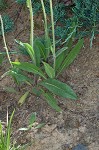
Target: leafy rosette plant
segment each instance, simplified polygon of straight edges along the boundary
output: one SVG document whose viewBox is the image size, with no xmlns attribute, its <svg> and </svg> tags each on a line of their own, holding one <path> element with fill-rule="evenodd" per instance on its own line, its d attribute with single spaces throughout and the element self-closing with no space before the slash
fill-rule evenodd
<svg viewBox="0 0 99 150">
<path fill-rule="evenodd" d="M 74 100 L 78 99 L 75 93 L 71 88 L 70 86 L 58 80 L 58 76 L 62 73 L 62 71 L 66 68 L 71 64 L 78 54 L 83 45 L 83 39 L 78 40 L 78 41 L 74 46 L 74 39 L 76 31 L 76 26 L 74 22 L 73 23 L 69 34 L 65 41 L 61 44 L 61 47 L 56 47 L 55 35 L 54 28 L 54 20 L 53 11 L 52 0 L 49 0 L 50 4 L 51 28 L 52 26 L 52 35 L 53 36 L 49 35 L 47 17 L 43 0 L 41 0 L 41 2 L 44 18 L 44 24 L 45 34 L 43 38 L 34 38 L 34 32 L 33 34 L 34 29 L 33 12 L 32 3 L 31 5 L 31 0 L 27 0 L 27 7 L 29 8 L 30 14 L 31 29 L 30 32 L 30 44 L 28 43 L 24 43 L 20 41 L 16 41 L 28 54 L 31 60 L 31 62 L 18 62 L 20 61 L 11 62 L 9 55 L 8 53 L 8 57 L 11 64 L 12 69 L 6 74 L 8 74 L 12 75 L 17 82 L 18 83 L 23 81 L 29 83 L 34 86 L 33 87 L 32 93 L 33 92 L 38 95 L 43 97 L 48 103 L 52 108 L 59 112 L 63 110 L 58 106 L 57 101 L 55 98 L 57 96 Z M 24 76 L 24 72 L 31 73 L 33 74 L 34 80 L 30 79 L 26 73 Z M 23 95 L 21 99 L 21 104 L 27 96 L 29 92 L 28 92 Z"/>
</svg>

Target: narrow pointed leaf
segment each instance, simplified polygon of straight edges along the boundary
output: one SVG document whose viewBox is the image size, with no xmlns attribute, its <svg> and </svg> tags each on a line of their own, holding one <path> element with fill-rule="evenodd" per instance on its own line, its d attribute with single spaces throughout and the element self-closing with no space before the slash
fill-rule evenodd
<svg viewBox="0 0 99 150">
<path fill-rule="evenodd" d="M 55 98 L 49 93 L 43 93 L 43 95 L 45 98 L 45 99 L 50 106 L 55 110 L 59 112 L 63 111 L 62 110 L 57 104 L 57 102 Z"/>
<path fill-rule="evenodd" d="M 46 53 L 44 44 L 43 44 L 39 38 L 37 38 L 34 42 L 34 48 L 35 50 L 38 49 L 40 50 L 40 56 L 41 54 L 42 59 L 46 60 Z M 35 47 L 36 47 L 36 48 L 35 49 Z"/>
<path fill-rule="evenodd" d="M 54 78 L 55 76 L 55 72 L 53 68 L 47 63 L 43 62 L 45 70 L 47 74 L 50 78 Z"/>
<path fill-rule="evenodd" d="M 55 71 L 57 71 L 60 67 L 65 57 L 64 53 L 61 53 L 56 59 L 55 67 Z"/>
<path fill-rule="evenodd" d="M 32 82 L 32 80 L 26 76 L 20 73 L 14 72 L 16 71 L 11 70 L 9 73 L 9 75 L 10 75 L 14 78 L 15 78 L 18 83 L 27 82 Z"/>
<path fill-rule="evenodd" d="M 17 44 L 18 44 L 22 47 L 24 48 L 24 49 L 29 55 L 33 62 L 35 62 L 35 54 L 34 50 L 30 44 L 21 42 L 22 41 L 15 40 Z"/>
<path fill-rule="evenodd" d="M 25 94 L 24 93 L 20 99 L 19 98 L 18 104 L 22 105 L 25 101 L 29 94 L 29 92 L 28 90 Z"/>
<path fill-rule="evenodd" d="M 39 84 L 43 86 L 46 88 L 51 92 L 52 92 L 52 93 L 65 98 L 69 98 L 75 100 L 77 99 L 77 97 L 73 90 L 70 88 L 71 87 L 66 84 L 55 79 L 48 79 L 44 81 Z"/>
<path fill-rule="evenodd" d="M 35 61 L 35 54 L 34 50 L 31 45 L 27 43 L 23 43 L 24 46 L 31 58 L 34 63 Z"/>
<path fill-rule="evenodd" d="M 58 75 L 62 72 L 64 68 L 68 67 L 74 60 L 78 54 L 83 45 L 83 39 L 80 39 L 74 48 L 73 48 L 65 59 L 60 68 Z"/>
<path fill-rule="evenodd" d="M 66 55 L 68 52 L 68 47 L 63 47 L 63 48 L 57 51 L 56 54 L 56 61 L 55 66 L 55 70 L 56 72 L 61 65 L 66 56 Z M 66 52 L 66 50 L 67 50 L 67 51 Z"/>
<path fill-rule="evenodd" d="M 45 75 L 43 73 L 40 69 L 41 68 L 39 68 L 33 64 L 32 63 L 22 62 L 23 63 L 19 62 L 12 62 L 12 64 L 18 68 L 23 70 L 29 72 L 40 75 L 42 77 L 46 79 Z"/>
</svg>

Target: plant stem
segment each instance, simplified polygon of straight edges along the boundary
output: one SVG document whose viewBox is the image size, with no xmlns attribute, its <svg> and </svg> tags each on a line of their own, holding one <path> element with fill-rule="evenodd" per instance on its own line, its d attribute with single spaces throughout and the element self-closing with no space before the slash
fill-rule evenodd
<svg viewBox="0 0 99 150">
<path fill-rule="evenodd" d="M 45 28 L 45 35 L 46 41 L 48 38 L 48 29 L 47 20 L 47 16 L 45 11 L 44 2 L 45 1 L 41 0 L 42 8 L 44 16 Z"/>
<path fill-rule="evenodd" d="M 30 44 L 33 48 L 34 36 L 34 20 L 33 11 L 32 4 L 31 0 L 28 0 L 27 3 L 27 7 L 29 8 L 30 14 L 30 22 L 31 26 L 30 33 Z"/>
<path fill-rule="evenodd" d="M 31 26 L 31 30 L 30 41 L 31 39 L 30 43 L 33 48 L 34 44 L 33 46 L 34 38 L 34 32 L 33 34 L 34 30 L 34 24 L 33 11 L 31 0 L 30 1 L 31 4 L 29 5 L 31 6 L 30 9 L 30 14 Z"/>
<path fill-rule="evenodd" d="M 52 1 L 53 0 L 50 0 L 50 8 L 51 18 L 52 30 L 53 44 L 53 53 L 54 65 L 53 66 L 55 70 L 56 57 L 55 52 L 55 37 L 54 24 L 53 12 Z"/>
<path fill-rule="evenodd" d="M 9 52 L 6 42 L 4 32 L 4 27 L 3 22 L 1 14 L 0 16 L 1 26 L 3 39 L 4 44 L 6 52 L 9 62 L 11 66 L 12 68 L 13 66 L 11 62 L 10 55 L 9 57 Z"/>
</svg>

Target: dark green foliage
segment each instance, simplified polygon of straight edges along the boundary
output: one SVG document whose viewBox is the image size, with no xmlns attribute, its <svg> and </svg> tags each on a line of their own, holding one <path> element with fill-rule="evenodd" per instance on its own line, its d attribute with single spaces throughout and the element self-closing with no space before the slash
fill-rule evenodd
<svg viewBox="0 0 99 150">
<path fill-rule="evenodd" d="M 86 1 L 80 0 L 74 0 L 76 5 L 75 6 L 72 10 L 73 10 L 74 15 L 77 16 L 79 24 L 82 28 L 83 26 L 85 31 L 85 29 L 88 31 L 92 31 L 93 29 L 97 29 L 97 27 L 99 24 L 99 1 L 97 0 L 84 0 Z"/>
<path fill-rule="evenodd" d="M 6 5 L 5 0 L 0 0 L 0 10 L 7 8 L 6 7 Z"/>
<path fill-rule="evenodd" d="M 99 0 L 84 0 L 86 1 L 80 0 L 74 0 L 75 4 L 75 5 L 72 10 L 74 15 L 76 16 L 78 20 L 78 24 L 80 28 L 79 29 L 77 35 L 77 37 L 82 37 L 91 35 L 90 36 L 90 47 L 92 47 L 92 43 L 95 36 L 95 34 L 99 33 L 99 29 L 98 31 L 99 27 Z"/>
<path fill-rule="evenodd" d="M 87 27 L 91 26 L 94 26 L 94 22 L 95 24 L 98 23 L 99 23 L 99 1 L 97 0 L 84 0 L 86 1 L 80 0 L 74 0 L 76 5 L 73 9 L 73 11 L 74 15 L 75 15 L 77 16 L 80 23 L 81 24 L 83 24 L 81 25 L 85 27 L 89 26 Z"/>
<path fill-rule="evenodd" d="M 12 30 L 14 26 L 14 24 L 13 20 L 9 17 L 10 16 L 6 14 L 2 16 L 4 27 L 4 31 L 7 32 L 12 31 Z M 0 25 L 0 35 L 2 35 L 1 26 L 1 22 Z"/>
<path fill-rule="evenodd" d="M 19 4 L 25 4 L 26 2 L 26 0 L 17 0 L 15 1 Z"/>
<path fill-rule="evenodd" d="M 64 39 L 67 35 L 69 29 L 71 25 L 71 22 L 74 22 L 74 18 L 76 17 L 78 21 L 78 27 L 81 27 L 78 30 L 77 37 L 81 37 L 94 34 L 95 33 L 97 33 L 97 27 L 99 23 L 99 1 L 97 0 L 84 0 L 86 1 L 80 0 L 74 0 L 74 4 L 76 5 L 70 7 L 66 6 L 65 5 L 63 2 L 57 3 L 55 3 L 53 7 L 54 19 L 56 27 L 55 31 L 56 35 L 56 37 L 60 39 Z M 36 0 L 32 0 L 33 6 L 34 11 L 33 9 L 34 14 L 36 14 L 40 11 L 42 10 L 40 1 Z M 49 1 L 45 0 L 45 9 L 47 14 L 50 14 Z M 6 28 L 5 31 L 10 31 L 12 25 L 11 20 L 10 22 L 6 24 Z M 19 4 L 25 4 L 26 2 L 26 0 L 14 0 Z M 72 10 L 71 12 L 73 17 L 70 18 L 68 15 L 68 10 Z M 4 5 L 5 4 L 4 0 L 0 0 L 0 6 Z M 9 19 L 5 19 L 3 20 L 7 20 Z M 7 22 L 9 21 L 4 21 Z"/>
<path fill-rule="evenodd" d="M 57 3 L 54 7 L 53 9 L 54 17 L 55 22 L 60 21 L 58 22 L 65 23 L 64 20 L 65 22 L 66 14 L 66 10 L 64 9 L 66 9 L 64 4 L 62 3 Z"/>
</svg>

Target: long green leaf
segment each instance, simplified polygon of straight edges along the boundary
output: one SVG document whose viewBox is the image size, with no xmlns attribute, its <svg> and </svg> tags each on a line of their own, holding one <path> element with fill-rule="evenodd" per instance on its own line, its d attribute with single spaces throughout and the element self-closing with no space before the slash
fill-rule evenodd
<svg viewBox="0 0 99 150">
<path fill-rule="evenodd" d="M 63 48 L 57 51 L 56 54 L 56 59 L 55 70 L 56 72 L 61 65 L 66 56 L 66 55 L 68 52 L 68 47 L 63 47 Z M 66 50 L 67 50 L 67 51 L 66 52 Z"/>
<path fill-rule="evenodd" d="M 57 102 L 55 98 L 49 93 L 43 93 L 43 95 L 45 98 L 45 99 L 50 106 L 55 110 L 59 112 L 63 111 L 62 110 L 57 104 Z"/>
<path fill-rule="evenodd" d="M 22 41 L 15 40 L 17 44 L 18 44 L 24 48 L 25 50 L 25 52 L 26 50 L 33 62 L 35 62 L 35 54 L 34 50 L 30 44 L 21 42 Z"/>
<path fill-rule="evenodd" d="M 51 92 L 52 92 L 52 93 L 65 98 L 68 98 L 76 100 L 77 98 L 76 93 L 75 95 L 74 91 L 70 88 L 71 87 L 66 84 L 55 79 L 48 79 L 44 81 L 39 84 L 43 86 L 46 88 Z"/>
<path fill-rule="evenodd" d="M 10 75 L 15 79 L 17 83 L 28 82 L 33 82 L 31 79 L 24 75 L 20 73 L 18 73 L 15 71 L 11 70 L 10 72 L 9 70 L 9 75 Z"/>
<path fill-rule="evenodd" d="M 59 69 L 58 75 L 62 72 L 64 68 L 68 67 L 74 60 L 78 54 L 83 45 L 83 39 L 80 39 L 74 48 L 73 48 L 65 59 L 60 68 Z"/>
<path fill-rule="evenodd" d="M 28 92 L 24 92 L 26 93 L 22 95 L 18 102 L 18 104 L 22 105 L 25 101 L 29 94 L 29 91 L 26 91 Z"/>
<path fill-rule="evenodd" d="M 34 50 L 31 45 L 27 43 L 23 43 L 24 46 L 31 58 L 34 63 L 35 63 L 35 54 Z"/>
<path fill-rule="evenodd" d="M 55 76 L 55 72 L 53 68 L 47 63 L 43 62 L 45 69 L 45 70 L 47 74 L 50 78 L 54 78 Z"/>
<path fill-rule="evenodd" d="M 44 42 L 41 42 L 40 38 L 36 38 L 36 40 L 34 42 L 34 48 L 35 50 L 38 49 L 40 50 L 40 54 L 42 58 L 42 59 L 46 60 L 46 50 L 45 52 L 46 49 L 44 44 L 42 43 Z M 35 47 L 36 47 L 36 48 L 35 49 Z"/>
<path fill-rule="evenodd" d="M 56 59 L 55 71 L 57 71 L 61 65 L 65 57 L 64 53 L 61 53 Z"/>
<path fill-rule="evenodd" d="M 40 69 L 41 68 L 39 68 L 33 64 L 25 62 L 20 63 L 22 62 L 12 62 L 12 64 L 18 68 L 28 72 L 33 72 L 31 73 L 37 74 L 44 78 L 45 80 L 46 78 L 44 74 Z"/>
</svg>

